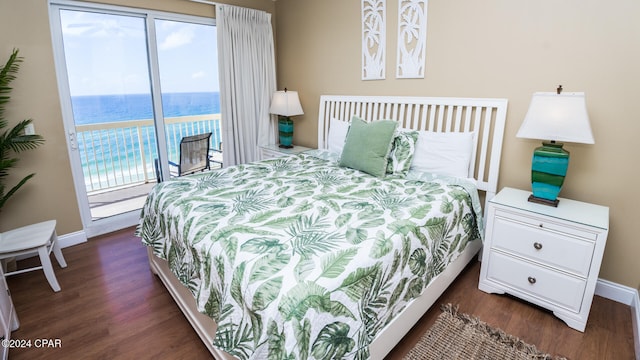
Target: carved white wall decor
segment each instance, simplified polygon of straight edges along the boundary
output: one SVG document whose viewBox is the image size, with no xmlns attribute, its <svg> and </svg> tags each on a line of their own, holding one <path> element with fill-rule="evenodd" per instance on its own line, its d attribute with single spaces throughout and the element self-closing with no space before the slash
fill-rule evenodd
<svg viewBox="0 0 640 360">
<path fill-rule="evenodd" d="M 397 59 L 396 78 L 424 78 L 426 50 L 427 10 L 427 4 L 428 0 L 399 0 L 398 17 L 398 38 Z"/>
<path fill-rule="evenodd" d="M 372 80 L 385 79 L 386 15 L 386 0 L 362 0 L 362 80 Z"/>
</svg>

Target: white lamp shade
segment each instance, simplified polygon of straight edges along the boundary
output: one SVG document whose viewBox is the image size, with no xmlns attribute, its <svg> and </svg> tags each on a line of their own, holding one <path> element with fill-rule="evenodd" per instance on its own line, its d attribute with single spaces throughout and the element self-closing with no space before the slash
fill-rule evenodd
<svg viewBox="0 0 640 360">
<path fill-rule="evenodd" d="M 522 138 L 549 140 L 564 142 L 570 142 L 590 144 L 594 144 L 594 140 L 587 112 L 584 93 L 563 93 L 559 94 L 552 92 L 537 92 L 534 93 L 526 116 L 516 136 Z"/>
<path fill-rule="evenodd" d="M 286 91 L 277 91 L 273 93 L 270 109 L 270 113 L 285 116 L 289 116 L 300 115 L 304 114 L 300 103 L 297 91 L 284 90 Z"/>
</svg>

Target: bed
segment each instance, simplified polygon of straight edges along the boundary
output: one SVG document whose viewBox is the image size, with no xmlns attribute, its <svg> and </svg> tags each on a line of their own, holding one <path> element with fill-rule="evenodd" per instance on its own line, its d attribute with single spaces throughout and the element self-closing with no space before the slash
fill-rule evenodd
<svg viewBox="0 0 640 360">
<path fill-rule="evenodd" d="M 496 192 L 507 100 L 494 99 L 352 96 L 321 96 L 318 123 L 318 150 L 182 177 L 156 185 L 146 199 L 137 233 L 147 247 L 151 270 L 157 274 L 213 356 L 218 359 L 260 359 L 267 358 L 318 359 L 348 358 L 381 359 L 393 348 L 446 289 L 482 246 L 483 224 L 479 192 L 487 202 Z M 372 138 L 384 155 L 382 169 Z"/>
</svg>

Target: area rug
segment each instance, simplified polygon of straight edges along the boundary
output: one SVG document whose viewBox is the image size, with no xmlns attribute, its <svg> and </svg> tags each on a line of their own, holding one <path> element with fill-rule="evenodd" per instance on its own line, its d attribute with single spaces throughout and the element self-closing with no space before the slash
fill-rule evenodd
<svg viewBox="0 0 640 360">
<path fill-rule="evenodd" d="M 426 360 L 437 359 L 477 360 L 481 359 L 492 360 L 500 360 L 504 359 L 515 360 L 525 359 L 566 360 L 566 358 L 557 357 L 538 351 L 535 346 L 526 343 L 516 337 L 510 335 L 499 329 L 494 328 L 474 317 L 458 312 L 458 307 L 450 304 L 442 305 L 443 313 L 439 316 L 435 323 L 412 350 L 405 356 L 403 360 Z"/>
</svg>

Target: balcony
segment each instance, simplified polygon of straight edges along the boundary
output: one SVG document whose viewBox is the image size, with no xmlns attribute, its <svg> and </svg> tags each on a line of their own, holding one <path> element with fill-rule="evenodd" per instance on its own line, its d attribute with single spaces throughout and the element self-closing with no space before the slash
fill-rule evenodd
<svg viewBox="0 0 640 360">
<path fill-rule="evenodd" d="M 157 158 L 157 142 L 153 119 L 138 120 L 101 123 L 76 126 L 77 141 L 91 213 L 94 220 L 141 208 L 151 187 L 157 183 L 153 160 Z M 207 114 L 165 118 L 165 129 L 169 159 L 176 162 L 179 156 L 179 145 L 182 137 L 211 131 L 211 149 L 220 149 L 221 139 L 220 114 Z"/>
</svg>

